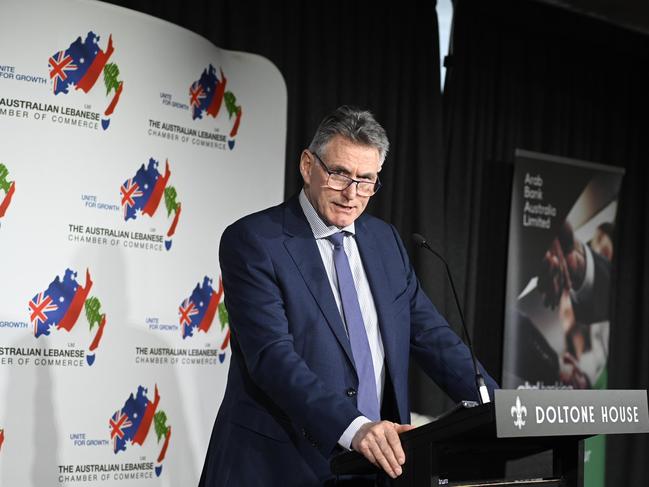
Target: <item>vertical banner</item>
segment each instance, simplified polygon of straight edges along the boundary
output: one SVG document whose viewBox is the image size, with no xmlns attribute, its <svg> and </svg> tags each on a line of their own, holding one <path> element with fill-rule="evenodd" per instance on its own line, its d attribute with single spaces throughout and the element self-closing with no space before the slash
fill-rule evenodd
<svg viewBox="0 0 649 487">
<path fill-rule="evenodd" d="M 564 389 L 606 388 L 609 333 L 610 268 L 614 253 L 617 202 L 624 170 L 614 167 L 517 150 L 513 183 L 510 221 L 502 382 L 503 388 Z M 586 447 L 586 484 L 590 486 L 602 485 L 604 464 L 602 439 L 594 437 Z"/>
<path fill-rule="evenodd" d="M 219 237 L 226 226 L 243 215 L 282 201 L 286 115 L 286 87 L 277 68 L 257 55 L 221 50 L 196 34 L 160 20 L 119 7 L 87 0 L 3 0 L 0 4 L 0 292 L 0 486 L 184 486 L 197 485 L 217 410 L 223 396 L 230 356 L 228 318 L 218 264 Z"/>
</svg>

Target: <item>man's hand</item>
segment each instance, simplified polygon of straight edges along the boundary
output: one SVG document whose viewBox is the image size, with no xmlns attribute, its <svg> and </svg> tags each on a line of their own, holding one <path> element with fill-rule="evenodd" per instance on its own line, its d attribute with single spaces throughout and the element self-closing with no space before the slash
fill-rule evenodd
<svg viewBox="0 0 649 487">
<path fill-rule="evenodd" d="M 539 273 L 538 288 L 543 297 L 545 306 L 554 309 L 558 306 L 563 291 L 573 289 L 579 289 L 583 282 L 586 272 L 586 260 L 584 244 L 576 238 L 569 222 L 564 222 L 557 236 L 551 243 L 550 247 L 544 255 Z"/>
<path fill-rule="evenodd" d="M 556 237 L 552 242 L 550 247 L 546 252 L 543 259 L 538 281 L 538 290 L 542 294 L 545 306 L 554 310 L 560 303 L 561 296 L 565 290 L 569 290 L 571 286 L 570 277 L 563 251 L 558 239 Z"/>
<path fill-rule="evenodd" d="M 382 468 L 390 477 L 395 478 L 402 473 L 401 465 L 405 464 L 405 454 L 401 445 L 399 434 L 415 428 L 414 426 L 397 424 L 387 421 L 382 421 L 378 422 L 372 422 L 364 424 L 357 432 L 352 440 L 351 446 L 355 450 L 359 452 L 375 465 Z"/>
<path fill-rule="evenodd" d="M 560 380 L 565 384 L 571 385 L 574 389 L 589 389 L 591 385 L 589 379 L 581 369 L 578 360 L 569 353 L 564 353 L 562 359 L 562 363 L 560 367 Z"/>
</svg>

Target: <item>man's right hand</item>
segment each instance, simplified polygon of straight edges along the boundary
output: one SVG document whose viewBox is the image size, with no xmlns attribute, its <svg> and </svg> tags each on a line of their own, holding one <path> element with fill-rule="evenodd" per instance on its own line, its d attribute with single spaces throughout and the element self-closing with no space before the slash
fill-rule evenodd
<svg viewBox="0 0 649 487">
<path fill-rule="evenodd" d="M 550 247 L 546 252 L 544 256 L 538 278 L 538 289 L 543 297 L 544 306 L 554 309 L 559 305 L 563 292 L 571 288 L 570 275 L 567 266 L 563 250 L 557 237 L 552 242 Z"/>
<path fill-rule="evenodd" d="M 366 457 L 370 462 L 384 470 L 390 477 L 395 478 L 401 474 L 402 470 L 401 466 L 405 463 L 405 454 L 401 445 L 399 434 L 415 428 L 415 426 L 398 424 L 387 421 L 382 421 L 378 422 L 369 422 L 360 427 L 353 438 L 351 444 L 352 448 Z"/>
<path fill-rule="evenodd" d="M 545 306 L 554 309 L 558 306 L 563 290 L 580 289 L 586 274 L 586 260 L 584 244 L 576 238 L 571 225 L 566 221 L 559 230 L 557 237 L 553 239 L 549 248 L 544 255 L 539 273 L 538 288 L 543 297 Z"/>
</svg>

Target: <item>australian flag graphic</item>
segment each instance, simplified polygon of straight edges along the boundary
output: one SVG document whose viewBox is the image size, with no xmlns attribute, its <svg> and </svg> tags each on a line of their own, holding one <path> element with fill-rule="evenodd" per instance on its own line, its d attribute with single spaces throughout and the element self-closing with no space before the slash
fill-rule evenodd
<svg viewBox="0 0 649 487">
<path fill-rule="evenodd" d="M 228 146 L 231 150 L 234 148 L 236 136 L 241 122 L 242 114 L 242 107 L 237 104 L 235 95 L 230 91 L 226 91 L 227 79 L 220 67 L 220 77 L 217 76 L 215 68 L 210 64 L 202 73 L 199 79 L 191 84 L 189 90 L 189 100 L 191 108 L 193 120 L 202 119 L 204 114 L 215 118 L 218 116 L 221 106 L 224 104 L 230 120 L 234 117 L 234 121 L 229 133 Z"/>
<path fill-rule="evenodd" d="M 167 232 L 164 244 L 168 251 L 171 247 L 171 238 L 175 233 L 181 212 L 182 206 L 177 199 L 176 189 L 168 184 L 170 173 L 169 161 L 166 161 L 164 177 L 158 170 L 158 161 L 150 157 L 147 165 L 142 164 L 133 177 L 123 182 L 120 188 L 121 203 L 124 220 L 137 219 L 140 213 L 153 217 L 157 210 L 163 195 L 168 216 L 173 213 L 173 219 Z"/>
<path fill-rule="evenodd" d="M 42 335 L 49 335 L 52 326 L 70 331 L 77 321 L 93 283 L 91 279 L 89 271 L 86 272 L 85 285 L 81 286 L 76 280 L 77 273 L 70 269 L 66 269 L 63 279 L 58 276 L 51 282 L 46 290 L 38 293 L 29 302 L 30 320 L 34 328 L 34 334 L 37 339 Z"/>
<path fill-rule="evenodd" d="M 85 355 L 87 364 L 92 366 L 95 361 L 95 355 L 103 335 L 107 320 L 106 314 L 102 312 L 100 300 L 96 297 L 88 297 L 93 284 L 89 270 L 86 270 L 85 285 L 81 286 L 77 280 L 77 272 L 67 268 L 62 279 L 58 276 L 50 283 L 46 290 L 38 293 L 28 302 L 28 307 L 35 338 L 38 338 L 43 335 L 49 336 L 53 325 L 58 330 L 63 329 L 70 332 L 77 322 L 82 310 L 84 310 L 92 336 L 93 328 L 97 328 Z"/>
<path fill-rule="evenodd" d="M 71 85 L 87 93 L 94 85 L 114 51 L 111 35 L 109 39 L 107 48 L 105 52 L 99 47 L 99 36 L 89 31 L 84 41 L 79 37 L 65 50 L 54 53 L 48 60 L 50 76 L 53 82 L 53 91 L 55 95 L 62 93 L 67 94 Z"/>
<path fill-rule="evenodd" d="M 199 79 L 191 84 L 189 91 L 190 103 L 192 111 L 192 120 L 203 119 L 203 111 L 214 118 L 217 116 L 223 101 L 227 80 L 224 75 L 222 70 L 220 70 L 220 80 L 217 76 L 215 68 L 210 64 L 202 73 Z"/>
<path fill-rule="evenodd" d="M 154 215 L 162 198 L 167 183 L 170 176 L 170 171 L 168 161 L 164 177 L 160 174 L 157 168 L 158 162 L 150 157 L 147 167 L 143 164 L 138 170 L 133 178 L 127 179 L 120 188 L 121 198 L 124 220 L 136 219 L 139 211 L 150 216 Z"/>
<path fill-rule="evenodd" d="M 135 396 L 131 393 L 121 409 L 117 410 L 109 420 L 109 429 L 114 453 L 127 450 L 127 444 L 142 446 L 146 439 L 153 424 L 159 442 L 164 437 L 163 446 L 158 456 L 155 471 L 158 477 L 162 470 L 162 465 L 169 443 L 172 427 L 166 424 L 167 417 L 165 412 L 158 409 L 160 397 L 156 384 L 154 398 L 152 402 L 147 396 L 147 389 L 140 385 Z"/>
<path fill-rule="evenodd" d="M 179 319 L 182 332 L 182 338 L 192 337 L 195 329 L 206 332 L 210 329 L 223 293 L 223 288 L 220 280 L 218 293 L 212 289 L 212 280 L 205 275 L 202 285 L 198 284 L 193 290 L 189 298 L 183 300 L 178 309 Z"/>
<path fill-rule="evenodd" d="M 110 124 L 110 117 L 113 113 L 119 101 L 123 88 L 124 83 L 120 80 L 119 66 L 113 62 L 108 62 L 114 51 L 112 35 L 109 36 L 108 43 L 105 51 L 100 48 L 99 43 L 100 37 L 91 31 L 84 40 L 80 37 L 70 44 L 68 48 L 54 53 L 48 60 L 48 67 L 54 95 L 62 94 L 68 94 L 71 88 L 88 93 L 95 85 L 99 77 L 103 74 L 103 80 L 106 90 L 107 97 L 113 92 L 112 98 L 104 111 L 101 120 L 102 129 L 107 130 Z"/>
</svg>

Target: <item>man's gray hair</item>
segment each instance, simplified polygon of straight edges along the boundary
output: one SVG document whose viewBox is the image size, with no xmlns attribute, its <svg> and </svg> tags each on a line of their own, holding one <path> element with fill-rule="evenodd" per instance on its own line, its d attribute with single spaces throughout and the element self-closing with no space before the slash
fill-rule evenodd
<svg viewBox="0 0 649 487">
<path fill-rule="evenodd" d="M 313 139 L 308 148 L 310 152 L 320 153 L 326 144 L 335 136 L 339 135 L 355 143 L 372 147 L 377 149 L 379 153 L 379 168 L 383 164 L 389 149 L 389 142 L 385 130 L 376 120 L 371 112 L 344 105 L 335 110 L 324 118 L 317 129 Z"/>
</svg>

